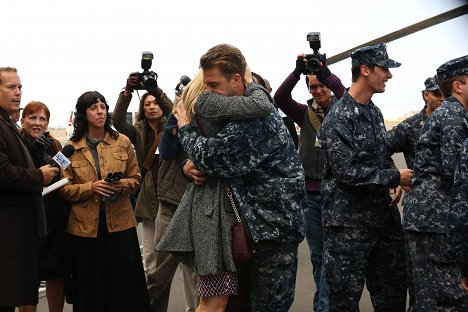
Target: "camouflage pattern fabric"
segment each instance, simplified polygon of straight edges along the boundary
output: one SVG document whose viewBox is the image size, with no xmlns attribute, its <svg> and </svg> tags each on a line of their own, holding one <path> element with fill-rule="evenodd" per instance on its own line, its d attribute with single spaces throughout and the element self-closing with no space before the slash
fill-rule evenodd
<svg viewBox="0 0 468 312">
<path fill-rule="evenodd" d="M 468 134 L 468 115 L 464 107 L 454 97 L 448 97 L 430 116 L 423 127 L 421 135 L 416 147 L 416 157 L 411 191 L 403 215 L 403 225 L 405 229 L 419 232 L 440 233 L 448 233 L 447 220 L 451 199 L 456 156 Z"/>
<path fill-rule="evenodd" d="M 359 303 L 365 282 L 369 291 L 374 311 L 387 311 L 392 312 L 405 311 L 407 290 L 406 275 L 404 233 L 399 220 L 390 217 L 384 227 L 364 228 L 336 227 L 325 227 L 324 232 L 325 239 L 324 244 L 325 248 L 324 260 L 329 288 L 329 312 L 359 311 Z"/>
<path fill-rule="evenodd" d="M 423 125 L 428 118 L 425 113 L 426 107 L 424 107 L 420 112 L 406 119 L 387 132 L 388 152 L 392 155 L 396 153 L 403 152 L 406 163 L 408 168 L 413 169 L 414 167 L 416 144 L 420 136 Z"/>
<path fill-rule="evenodd" d="M 297 251 L 298 247 L 297 243 L 282 244 L 271 242 L 262 242 L 256 245 L 256 253 L 249 267 L 252 282 L 250 296 L 250 311 L 273 312 L 288 312 L 294 299 L 297 268 Z"/>
<path fill-rule="evenodd" d="M 468 276 L 468 139 L 466 139 L 462 148 L 458 154 L 455 170 L 453 192 L 448 222 L 451 230 L 451 248 L 458 261 L 461 270 L 462 276 Z"/>
<path fill-rule="evenodd" d="M 460 285 L 460 271 L 453 257 L 449 253 L 447 248 L 448 244 L 446 234 L 409 231 L 406 232 L 409 253 L 412 261 L 413 269 L 413 279 L 414 295 L 415 301 L 411 309 L 412 312 L 441 311 L 468 311 L 468 293 L 463 290 Z"/>
<path fill-rule="evenodd" d="M 381 43 L 372 46 L 368 46 L 362 47 L 356 50 L 351 53 L 352 66 L 364 64 L 369 65 L 376 65 L 387 68 L 394 68 L 398 67 L 402 64 L 391 59 L 389 59 L 385 43 Z"/>
<path fill-rule="evenodd" d="M 441 81 L 445 80 L 459 76 L 466 75 L 468 75 L 468 55 L 467 55 L 449 61 L 441 65 L 437 70 L 437 76 L 439 81 Z"/>
<path fill-rule="evenodd" d="M 399 182 L 399 171 L 395 168 L 391 157 L 387 155 L 386 133 L 383 118 L 379 109 L 371 102 L 367 105 L 367 109 L 357 103 L 349 94 L 345 93 L 343 97 L 333 106 L 322 124 L 317 136 L 321 146 L 325 149 L 325 162 L 321 188 L 323 199 L 322 216 L 323 226 L 338 226 L 361 227 L 383 226 L 391 214 L 389 207 L 390 202 L 389 187 L 396 187 Z"/>
<path fill-rule="evenodd" d="M 266 240 L 271 240 L 283 242 L 301 242 L 304 237 L 304 225 L 301 213 L 305 204 L 305 181 L 303 169 L 296 151 L 288 132 L 277 111 L 273 110 L 269 116 L 252 121 L 229 122 L 215 137 L 207 138 L 199 135 L 198 131 L 194 125 L 183 126 L 179 131 L 179 136 L 190 158 L 201 171 L 207 175 L 230 178 L 232 188 L 247 229 L 252 239 L 256 242 Z"/>
<path fill-rule="evenodd" d="M 424 83 L 425 85 L 425 90 L 430 91 L 434 91 L 439 90 L 438 79 L 436 74 L 435 76 L 427 78 Z"/>
</svg>

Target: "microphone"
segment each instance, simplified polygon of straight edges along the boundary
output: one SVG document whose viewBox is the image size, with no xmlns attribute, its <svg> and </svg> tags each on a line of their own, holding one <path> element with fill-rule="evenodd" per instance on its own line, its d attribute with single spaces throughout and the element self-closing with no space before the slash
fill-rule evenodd
<svg viewBox="0 0 468 312">
<path fill-rule="evenodd" d="M 191 80 L 187 75 L 183 75 L 180 79 L 180 81 L 176 86 L 175 90 L 175 94 L 180 97 L 184 88 Z"/>
<path fill-rule="evenodd" d="M 180 81 L 184 86 L 188 86 L 187 85 L 191 80 L 187 75 L 183 75 L 180 79 Z"/>
<path fill-rule="evenodd" d="M 64 169 L 66 169 L 71 163 L 69 159 L 68 158 L 72 156 L 74 154 L 75 150 L 74 146 L 69 144 L 63 147 L 62 151 L 57 152 L 56 154 L 48 164 L 52 166 L 59 167 L 59 166 Z"/>
</svg>

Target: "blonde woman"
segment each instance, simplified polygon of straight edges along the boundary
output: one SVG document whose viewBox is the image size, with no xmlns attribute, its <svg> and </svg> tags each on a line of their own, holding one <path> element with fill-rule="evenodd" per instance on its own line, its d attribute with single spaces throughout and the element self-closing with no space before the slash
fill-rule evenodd
<svg viewBox="0 0 468 312">
<path fill-rule="evenodd" d="M 224 190 L 224 179 L 217 177 L 207 177 L 199 175 L 197 180 L 189 184 L 169 227 L 156 249 L 168 251 L 190 267 L 198 274 L 197 287 L 197 293 L 200 297 L 200 303 L 197 311 L 224 311 L 227 305 L 229 296 L 238 294 L 238 268 L 232 257 L 231 244 L 232 237 L 231 230 L 235 222 L 235 217 Z M 178 120 L 197 125 L 199 131 L 206 136 L 213 136 L 228 122 L 232 120 L 249 120 L 269 115 L 273 107 L 270 101 L 264 101 L 267 90 L 252 82 L 251 70 L 247 68 L 244 81 L 247 86 L 246 96 L 227 97 L 213 92 L 204 92 L 206 87 L 203 81 L 203 75 L 200 70 L 184 89 L 181 100 L 176 103 L 175 115 Z"/>
</svg>

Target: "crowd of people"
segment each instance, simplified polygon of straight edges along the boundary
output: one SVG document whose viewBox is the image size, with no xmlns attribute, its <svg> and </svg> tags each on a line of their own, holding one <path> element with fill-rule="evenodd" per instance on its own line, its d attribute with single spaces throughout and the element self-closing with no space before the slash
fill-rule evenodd
<svg viewBox="0 0 468 312">
<path fill-rule="evenodd" d="M 358 311 L 363 288 L 366 284 L 375 311 L 468 311 L 468 55 L 441 64 L 424 82 L 422 111 L 387 131 L 381 111 L 372 100 L 374 93 L 383 93 L 392 75 L 390 70 L 402 64 L 389 58 L 385 43 L 357 48 L 351 55 L 352 82 L 348 89 L 323 61 L 315 71 L 311 71 L 306 54 L 298 54 L 294 68 L 272 96 L 268 80 L 253 72 L 240 50 L 229 44 L 218 44 L 200 56 L 200 70 L 178 87 L 173 101 L 157 84 L 144 86 L 140 74 L 131 72 L 118 99 L 111 119 L 106 98 L 97 91 L 85 91 L 76 101 L 73 133 L 65 147 L 73 150 L 66 166 L 55 159 L 63 147 L 47 130 L 51 112 L 45 103 L 33 100 L 20 111 L 22 83 L 15 67 L 0 67 L 0 235 L 5 238 L 0 243 L 0 284 L 7 285 L 0 293 L 0 312 L 36 311 L 39 282 L 45 280 L 49 312 L 63 312 L 65 297 L 76 312 L 128 311 L 168 311 L 172 279 L 178 267 L 182 269 L 186 311 L 208 312 L 229 311 L 288 312 L 294 299 L 299 243 L 307 238 L 316 290 L 311 302 L 314 311 Z M 291 93 L 303 76 L 311 98 L 305 105 L 294 100 Z M 125 118 L 134 91 L 144 90 L 134 124 Z M 241 246 L 234 228 L 240 224 L 246 234 L 248 259 L 240 261 L 237 255 Z M 391 155 L 403 152 L 408 168 L 396 168 Z M 65 185 L 43 196 L 43 188 L 65 179 Z M 137 223 L 142 223 L 142 254 L 136 231 Z M 403 194 L 403 216 L 397 207 Z"/>
</svg>

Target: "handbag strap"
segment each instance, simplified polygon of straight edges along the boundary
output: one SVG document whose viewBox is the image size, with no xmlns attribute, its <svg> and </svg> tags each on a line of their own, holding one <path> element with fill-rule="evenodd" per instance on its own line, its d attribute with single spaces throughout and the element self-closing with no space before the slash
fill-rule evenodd
<svg viewBox="0 0 468 312">
<path fill-rule="evenodd" d="M 238 223 L 242 223 L 239 212 L 238 211 L 234 200 L 233 195 L 229 181 L 226 179 L 224 179 L 224 189 L 227 196 L 228 197 L 232 207 Z"/>
</svg>

